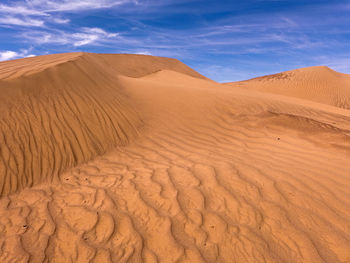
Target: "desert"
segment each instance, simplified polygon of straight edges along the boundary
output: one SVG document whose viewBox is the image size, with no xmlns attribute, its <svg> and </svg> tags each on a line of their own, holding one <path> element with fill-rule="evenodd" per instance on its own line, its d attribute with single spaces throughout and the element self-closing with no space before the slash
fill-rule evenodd
<svg viewBox="0 0 350 263">
<path fill-rule="evenodd" d="M 39 56 L 0 62 L 0 262 L 260 262 L 312 262 L 349 263 L 350 257 L 350 75 L 337 72 L 325 66 L 303 68 L 238 82 L 220 83 L 210 79 L 175 59 L 146 55 L 124 54 L 100 54 L 78 52 Z"/>
</svg>

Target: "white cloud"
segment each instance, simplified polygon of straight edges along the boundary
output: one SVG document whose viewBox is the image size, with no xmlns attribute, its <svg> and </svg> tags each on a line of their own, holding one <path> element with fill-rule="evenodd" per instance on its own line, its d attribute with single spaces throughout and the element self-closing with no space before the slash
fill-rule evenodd
<svg viewBox="0 0 350 263">
<path fill-rule="evenodd" d="M 7 50 L 5 51 L 0 51 L 0 61 L 4 61 L 14 59 L 26 57 L 31 57 L 35 56 L 34 54 L 30 54 L 28 53 L 32 50 L 30 49 L 26 49 L 28 50 L 23 49 L 25 50 L 20 50 L 19 52 Z"/>
<path fill-rule="evenodd" d="M 17 57 L 18 57 L 18 53 L 13 51 L 3 51 L 1 52 L 0 53 L 0 61 L 3 61 L 13 59 Z"/>
<path fill-rule="evenodd" d="M 72 35 L 73 39 L 77 39 L 76 40 L 73 44 L 75 46 L 81 46 L 89 44 L 95 42 L 97 39 L 98 41 L 98 35 L 91 35 L 87 34 L 77 33 Z"/>
</svg>

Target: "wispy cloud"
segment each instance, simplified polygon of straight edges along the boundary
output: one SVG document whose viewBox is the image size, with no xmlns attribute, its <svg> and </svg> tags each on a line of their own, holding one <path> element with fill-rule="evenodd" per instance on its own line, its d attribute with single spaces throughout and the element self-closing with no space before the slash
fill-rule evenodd
<svg viewBox="0 0 350 263">
<path fill-rule="evenodd" d="M 83 28 L 81 33 L 75 33 L 70 35 L 66 35 L 66 37 L 71 38 L 72 41 L 74 46 L 81 46 L 89 44 L 96 42 L 102 42 L 108 39 L 114 38 L 118 37 L 118 33 L 108 33 L 102 29 L 100 28 Z"/>
<path fill-rule="evenodd" d="M 41 11 L 41 8 L 36 9 L 34 8 L 27 2 L 21 1 L 23 2 L 15 2 L 14 4 L 10 5 L 0 4 L 0 13 L 7 14 L 15 14 L 25 16 L 27 15 L 32 16 L 49 16 L 49 14 L 48 14 L 43 11 Z"/>
<path fill-rule="evenodd" d="M 120 35 L 117 33 L 113 33 L 107 32 L 100 28 L 89 28 L 85 27 L 73 32 L 66 32 L 62 30 L 55 30 L 51 32 L 45 31 L 34 31 L 26 32 L 22 33 L 21 38 L 26 40 L 29 42 L 39 44 L 52 44 L 69 45 L 73 46 L 78 47 L 90 44 L 94 44 L 97 45 L 103 43 L 112 39 L 117 39 Z"/>
<path fill-rule="evenodd" d="M 0 24 L 5 25 L 14 25 L 18 26 L 35 27 L 40 27 L 44 25 L 44 21 L 36 19 L 26 18 L 14 17 L 8 16 L 4 16 L 6 17 L 0 17 Z"/>
<path fill-rule="evenodd" d="M 136 0 L 98 0 L 100 1 L 92 0 L 58 0 L 54 1 L 50 0 L 29 0 L 23 1 L 14 1 L 10 4 L 6 5 L 4 4 L 0 4 L 0 12 L 23 15 L 27 15 L 48 16 L 54 12 L 71 11 L 76 11 L 96 9 L 109 8 L 115 6 L 121 5 L 127 3 L 132 3 L 136 4 L 139 2 Z"/>
<path fill-rule="evenodd" d="M 10 4 L 0 4 L 0 25 L 23 26 L 30 27 L 28 26 L 41 27 L 47 22 L 61 24 L 65 24 L 70 22 L 69 19 L 62 17 L 62 14 L 66 12 L 75 12 L 87 10 L 92 10 L 108 8 L 128 3 L 138 4 L 137 0 L 101 0 L 97 1 L 93 0 L 41 0 L 22 0 L 18 1 L 14 1 Z"/>
<path fill-rule="evenodd" d="M 70 22 L 70 19 L 64 18 L 62 18 L 56 17 L 52 19 L 53 22 L 59 24 L 65 24 Z"/>
</svg>

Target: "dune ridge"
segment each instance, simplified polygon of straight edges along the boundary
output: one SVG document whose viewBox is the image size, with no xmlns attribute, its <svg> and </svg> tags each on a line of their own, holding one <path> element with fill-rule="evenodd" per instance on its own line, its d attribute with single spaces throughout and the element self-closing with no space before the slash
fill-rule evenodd
<svg viewBox="0 0 350 263">
<path fill-rule="evenodd" d="M 127 113 L 125 119 L 130 120 L 130 115 L 135 117 L 125 134 L 134 131 L 137 136 L 127 137 L 126 143 L 117 142 L 111 150 L 59 174 L 58 180 L 52 183 L 40 183 L 9 195 L 4 195 L 0 200 L 0 262 L 196 262 L 315 262 L 350 263 L 350 170 L 349 166 L 350 142 L 350 110 L 290 96 L 257 91 L 243 87 L 224 85 L 178 70 L 171 70 L 175 65 L 143 71 L 144 60 L 139 69 L 133 64 L 122 72 L 111 64 L 118 61 L 107 62 L 98 55 L 86 54 L 66 64 L 51 67 L 52 77 L 61 79 L 63 73 L 67 81 L 58 86 L 76 90 L 81 95 L 90 84 L 95 97 L 105 108 L 112 103 L 100 94 L 105 91 L 102 83 L 113 85 L 105 97 L 116 97 L 127 106 L 113 104 L 112 109 Z M 78 72 L 74 68 L 80 66 L 91 78 L 83 82 L 81 77 L 74 77 Z M 111 131 L 110 127 L 103 126 L 105 132 Z M 122 119 L 118 116 L 114 119 L 119 124 Z M 74 112 L 78 117 L 84 112 Z"/>
</svg>

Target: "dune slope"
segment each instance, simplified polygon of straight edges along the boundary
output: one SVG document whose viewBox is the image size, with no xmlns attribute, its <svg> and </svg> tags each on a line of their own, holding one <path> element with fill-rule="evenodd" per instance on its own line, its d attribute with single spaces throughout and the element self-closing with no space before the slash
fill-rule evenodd
<svg viewBox="0 0 350 263">
<path fill-rule="evenodd" d="M 115 76 L 106 68 L 98 67 L 88 57 L 81 54 L 63 54 L 23 60 L 18 63 L 12 61 L 0 63 L 0 143 L 1 147 L 0 158 L 0 194 L 4 195 L 47 179 L 51 180 L 57 175 L 68 168 L 89 160 L 103 153 L 117 145 L 125 145 L 134 137 L 141 122 L 129 103 Z"/>
<path fill-rule="evenodd" d="M 350 143 L 350 110 L 293 97 L 259 92 L 241 87 L 230 87 L 170 68 L 175 65 L 167 65 L 162 69 L 145 71 L 141 74 L 135 65 L 123 71 L 109 65 L 118 61 L 107 62 L 99 55 L 89 54 L 80 58 L 90 66 L 113 79 L 94 77 L 91 82 L 103 92 L 102 83 L 115 83 L 113 89 L 127 106 L 113 105 L 113 109 L 123 113 L 131 128 L 123 131 L 128 135 L 130 131 L 138 132 L 138 137 L 130 136 L 125 145 L 118 141 L 109 152 L 59 174 L 57 182 L 37 184 L 10 195 L 4 195 L 0 200 L 0 262 L 253 262 L 315 262 L 350 263 L 350 169 L 349 165 Z M 99 90 L 95 96 L 106 107 L 111 104 L 102 98 Z M 127 73 L 136 69 L 138 76 Z M 104 133 L 112 130 L 104 126 Z M 129 116 L 136 116 L 132 123 Z M 142 121 L 142 130 L 137 124 Z"/>
<path fill-rule="evenodd" d="M 263 92 L 272 93 L 304 99 L 348 109 L 350 109 L 350 75 L 337 72 L 325 66 L 315 66 L 317 67 L 312 67 L 293 70 L 271 75 L 260 77 L 245 81 L 228 83 L 225 85 L 244 87 L 246 88 Z"/>
</svg>

